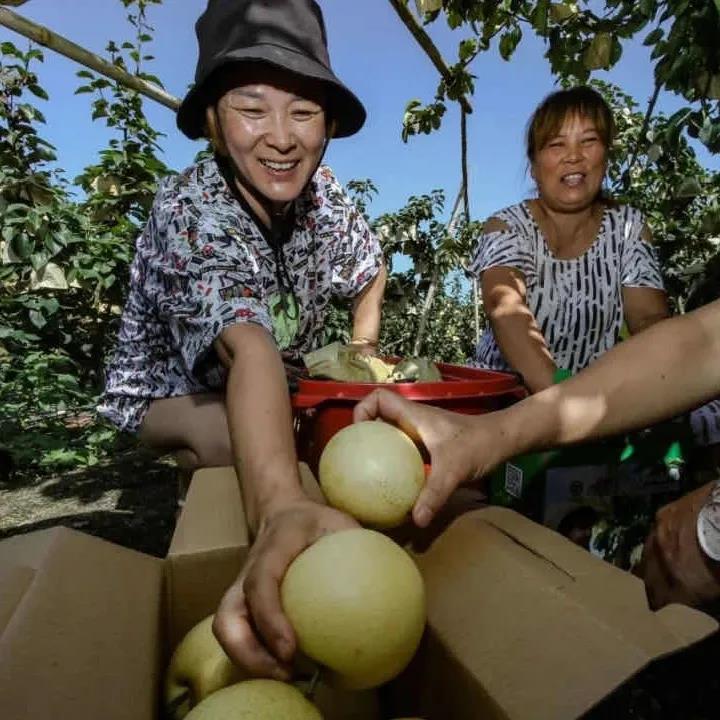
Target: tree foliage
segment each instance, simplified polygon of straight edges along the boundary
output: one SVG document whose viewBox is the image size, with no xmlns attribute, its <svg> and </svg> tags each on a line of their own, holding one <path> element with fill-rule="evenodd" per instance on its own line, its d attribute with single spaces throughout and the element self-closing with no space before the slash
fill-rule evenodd
<svg viewBox="0 0 720 720">
<path fill-rule="evenodd" d="M 655 81 L 658 87 L 680 95 L 689 103 L 676 117 L 674 126 L 678 133 L 685 131 L 705 144 L 712 153 L 720 150 L 720 46 L 717 41 L 720 31 L 720 9 L 717 2 L 705 0 L 608 0 L 604 3 L 592 1 L 508 0 L 444 0 L 432 4 L 418 3 L 418 11 L 426 26 L 443 19 L 449 27 L 468 35 L 459 41 L 457 61 L 450 67 L 450 77 L 441 79 L 434 99 L 425 105 L 415 98 L 408 103 L 403 124 L 403 138 L 440 128 L 446 100 L 456 100 L 462 94 L 473 94 L 475 82 L 471 66 L 478 56 L 496 47 L 502 59 L 509 61 L 525 35 L 534 34 L 542 39 L 546 49 L 544 54 L 555 76 L 586 83 L 594 71 L 612 68 L 622 56 L 623 44 L 643 32 L 645 44 L 652 47 Z"/>
<path fill-rule="evenodd" d="M 93 407 L 102 381 L 102 368 L 114 338 L 128 283 L 128 269 L 135 237 L 148 212 L 158 178 L 170 171 L 159 159 L 158 133 L 147 123 L 138 94 L 84 71 L 77 73 L 84 83 L 77 91 L 93 93 L 92 118 L 104 120 L 113 133 L 107 149 L 101 151 L 99 162 L 86 168 L 75 182 L 85 193 L 79 201 L 61 170 L 50 168 L 56 159 L 54 147 L 39 134 L 45 119 L 36 102 L 49 99 L 34 69 L 45 60 L 42 52 L 32 47 L 24 52 L 11 42 L 0 45 L 0 212 L 2 220 L 0 279 L 0 434 L 19 460 L 53 466 L 97 461 L 100 445 L 112 439 L 114 433 L 96 423 L 91 414 L 78 425 L 77 412 Z M 145 18 L 146 6 L 160 0 L 122 0 L 137 36 L 120 47 L 111 42 L 107 49 L 115 63 L 141 74 L 141 64 L 151 58 L 141 48 L 152 39 Z"/>
<path fill-rule="evenodd" d="M 42 104 L 49 100 L 40 79 L 44 53 L 9 42 L 0 44 L 0 435 L 21 466 L 54 468 L 97 462 L 117 440 L 115 432 L 97 422 L 92 411 L 102 384 L 103 367 L 113 343 L 128 284 L 128 271 L 136 237 L 147 216 L 159 178 L 172 171 L 161 160 L 162 137 L 147 121 L 140 95 L 89 71 L 79 70 L 77 93 L 88 98 L 90 118 L 107 126 L 109 142 L 72 181 L 58 168 L 55 150 L 43 136 Z M 522 38 L 533 32 L 546 39 L 546 55 L 555 73 L 569 83 L 587 79 L 594 68 L 615 63 L 626 39 L 642 31 L 653 48 L 656 76 L 663 87 L 683 95 L 688 105 L 670 117 L 646 112 L 617 87 L 599 84 L 618 117 L 619 134 L 610 169 L 611 192 L 645 211 L 666 265 L 669 284 L 679 308 L 715 272 L 720 273 L 720 261 L 712 259 L 720 232 L 719 177 L 700 166 L 688 138 L 695 138 L 714 151 L 717 146 L 717 9 L 715 3 L 612 0 L 598 13 L 599 4 L 498 1 L 424 0 L 417 3 L 427 25 L 442 19 L 467 35 L 459 42 L 458 59 L 428 107 L 417 101 L 409 106 L 404 119 L 405 136 L 440 128 L 446 102 L 474 91 L 471 63 L 492 46 L 509 61 Z M 473 354 L 475 310 L 463 274 L 479 225 L 455 216 L 449 224 L 442 190 L 412 197 L 399 210 L 370 220 L 380 238 L 390 271 L 381 338 L 381 351 L 397 355 L 423 354 L 438 360 L 463 362 Z M 160 80 L 148 71 L 153 30 L 147 19 L 148 8 L 162 0 L 120 0 L 127 11 L 130 39 L 109 42 L 105 50 L 113 63 L 161 86 Z M 335 306 L 325 326 L 325 340 L 349 339 L 348 309 Z M 378 190 L 370 180 L 349 182 L 349 190 L 366 216 Z"/>
</svg>

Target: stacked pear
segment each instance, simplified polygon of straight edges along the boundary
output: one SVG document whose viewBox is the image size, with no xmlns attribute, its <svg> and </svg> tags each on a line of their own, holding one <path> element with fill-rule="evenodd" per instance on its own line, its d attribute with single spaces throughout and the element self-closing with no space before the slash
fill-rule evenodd
<svg viewBox="0 0 720 720">
<path fill-rule="evenodd" d="M 395 427 L 381 422 L 365 422 L 347 427 L 330 440 L 320 460 L 320 482 L 328 502 L 369 526 L 327 534 L 300 553 L 290 565 L 280 586 L 282 607 L 296 634 L 299 651 L 322 667 L 324 681 L 348 690 L 368 690 L 390 681 L 406 667 L 418 648 L 426 623 L 426 605 L 423 578 L 409 553 L 375 528 L 390 528 L 404 522 L 424 482 L 424 466 L 419 452 L 411 439 Z M 322 720 L 320 712 L 295 686 L 272 680 L 244 680 L 212 634 L 212 615 L 198 624 L 185 636 L 173 655 L 166 677 L 165 698 L 166 715 L 173 720 L 264 720 L 268 718 L 291 718 L 295 720 Z"/>
</svg>

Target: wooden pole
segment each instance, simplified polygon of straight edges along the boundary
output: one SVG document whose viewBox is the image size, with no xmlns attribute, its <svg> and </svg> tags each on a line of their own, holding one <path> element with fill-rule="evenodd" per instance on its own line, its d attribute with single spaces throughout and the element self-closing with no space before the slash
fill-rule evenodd
<svg viewBox="0 0 720 720">
<path fill-rule="evenodd" d="M 0 24 L 28 38 L 37 43 L 69 58 L 146 96 L 175 111 L 179 108 L 180 100 L 156 85 L 131 74 L 52 31 L 31 21 L 4 7 L 0 7 Z"/>
</svg>

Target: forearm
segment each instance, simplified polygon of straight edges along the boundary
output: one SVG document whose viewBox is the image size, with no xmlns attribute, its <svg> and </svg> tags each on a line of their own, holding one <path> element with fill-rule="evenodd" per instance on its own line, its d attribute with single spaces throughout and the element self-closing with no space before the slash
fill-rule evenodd
<svg viewBox="0 0 720 720">
<path fill-rule="evenodd" d="M 527 399 L 503 412 L 501 420 L 503 441 L 508 455 L 538 448 L 570 444 L 649 425 L 695 407 L 720 393 L 720 301 L 693 313 L 667 320 L 615 347 L 578 375 Z"/>
<path fill-rule="evenodd" d="M 648 329 L 659 322 L 668 318 L 670 313 L 656 313 L 654 314 L 645 316 L 639 321 L 635 322 L 633 326 L 629 328 L 631 335 L 635 335 Z"/>
<path fill-rule="evenodd" d="M 497 309 L 491 315 L 493 333 L 503 355 L 510 366 L 521 375 L 526 386 L 534 393 L 542 390 L 552 385 L 556 365 L 531 312 L 525 305 L 504 309 Z"/>
<path fill-rule="evenodd" d="M 386 279 L 386 271 L 383 264 L 375 277 L 356 299 L 353 304 L 353 325 L 352 340 L 373 345 L 377 343 L 380 331 L 381 315 Z"/>
<path fill-rule="evenodd" d="M 234 344 L 232 361 L 227 382 L 227 406 L 229 427 L 236 468 L 242 485 L 243 497 L 251 530 L 254 534 L 265 518 L 282 504 L 303 497 L 296 458 L 290 401 L 283 365 L 279 354 L 270 336 L 261 328 L 247 328 L 242 342 Z"/>
</svg>

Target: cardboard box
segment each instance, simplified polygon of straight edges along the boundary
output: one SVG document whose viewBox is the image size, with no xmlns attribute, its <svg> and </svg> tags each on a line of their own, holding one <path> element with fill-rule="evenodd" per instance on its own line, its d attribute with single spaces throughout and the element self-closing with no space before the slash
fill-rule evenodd
<svg viewBox="0 0 720 720">
<path fill-rule="evenodd" d="M 248 534 L 238 482 L 232 467 L 202 470 L 195 474 L 166 559 L 153 558 L 76 531 L 58 527 L 0 541 L 0 720 L 157 720 L 161 717 L 160 698 L 164 673 L 172 648 L 195 623 L 214 612 L 225 589 L 238 575 L 248 551 Z M 349 694 L 320 685 L 315 700 L 327 720 L 379 720 L 377 692 Z M 300 466 L 304 486 L 317 497 L 320 491 L 306 467 Z"/>
<path fill-rule="evenodd" d="M 498 718 L 517 720 L 562 720 L 578 716 L 653 659 L 685 647 L 714 631 L 717 624 L 704 614 L 674 605 L 654 614 L 647 609 L 641 582 L 589 555 L 560 536 L 508 510 L 491 508 L 472 512 L 459 519 L 416 559 L 427 582 L 429 610 L 428 632 L 412 666 L 385 691 L 395 708 L 428 720 Z M 157 720 L 163 670 L 173 645 L 192 625 L 213 611 L 223 591 L 236 576 L 247 553 L 248 538 L 237 480 L 230 468 L 196 472 L 166 560 L 159 560 L 65 528 L 47 530 L 0 541 L 0 716 L 5 720 Z M 323 688 L 316 700 L 329 720 L 377 720 L 381 714 L 375 693 L 343 695 Z M 312 489 L 313 481 L 305 472 L 304 480 Z"/>
<path fill-rule="evenodd" d="M 417 559 L 428 591 L 428 628 L 423 647 L 406 673 L 394 685 L 395 710 L 428 718 L 534 720 L 567 720 L 580 717 L 629 678 L 656 659 L 671 654 L 715 632 L 718 624 L 709 616 L 684 606 L 670 605 L 657 612 L 649 611 L 642 581 L 593 556 L 559 534 L 505 508 L 490 507 L 463 515 Z"/>
</svg>

